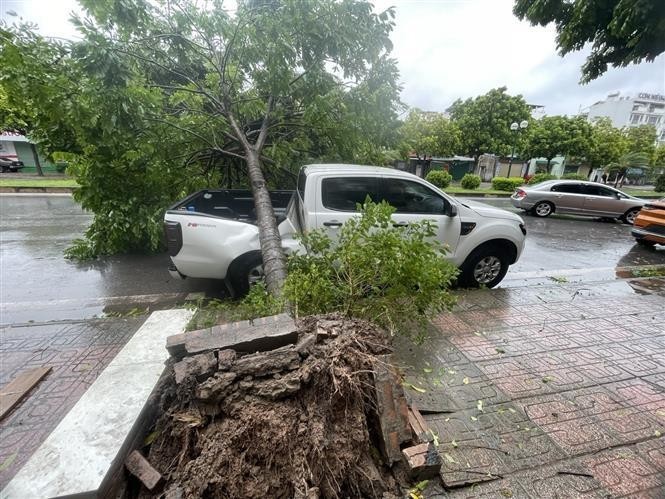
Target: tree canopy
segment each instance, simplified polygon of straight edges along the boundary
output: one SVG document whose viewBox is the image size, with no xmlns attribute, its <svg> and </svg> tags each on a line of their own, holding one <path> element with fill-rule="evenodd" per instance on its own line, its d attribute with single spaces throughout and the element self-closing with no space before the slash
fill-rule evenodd
<svg viewBox="0 0 665 499">
<path fill-rule="evenodd" d="M 399 148 L 404 158 L 413 151 L 418 157 L 433 156 L 451 156 L 457 153 L 460 147 L 460 132 L 458 127 L 441 113 L 423 111 L 416 108 L 410 111 L 399 130 Z"/>
<path fill-rule="evenodd" d="M 47 54 L 39 57 L 29 76 L 47 101 L 47 74 L 52 71 L 70 91 L 35 109 L 41 120 L 57 115 L 73 132 L 74 142 L 64 149 L 80 155 L 71 170 L 82 185 L 75 197 L 96 215 L 80 253 L 92 255 L 158 247 L 161 212 L 180 194 L 199 185 L 251 186 L 256 206 L 268 286 L 274 292 L 283 279 L 286 267 L 266 187 L 290 185 L 291 174 L 306 161 L 329 159 L 377 163 L 395 133 L 399 91 L 395 61 L 389 57 L 394 11 L 375 13 L 371 4 L 361 0 L 310 0 L 239 1 L 235 13 L 226 12 L 222 0 L 151 2 L 140 0 L 81 0 L 87 15 L 73 20 L 83 39 L 79 42 L 60 44 L 38 37 L 31 26 L 3 27 L 2 49 L 23 55 L 43 46 Z M 46 135 L 51 143 L 61 142 L 60 132 L 41 123 L 34 129 Z M 3 75 L 0 88 L 17 88 Z M 21 72 L 17 63 L 12 62 L 15 73 Z M 58 45 L 62 54 L 51 54 Z"/>
<path fill-rule="evenodd" d="M 508 95 L 506 87 L 489 90 L 491 91 L 483 95 L 463 101 L 459 99 L 452 104 L 449 110 L 453 122 L 459 127 L 461 135 L 461 148 L 464 153 L 475 158 L 485 153 L 507 155 L 511 153 L 512 146 L 517 138 L 515 133 L 510 130 L 511 123 L 530 119 L 530 109 L 521 95 L 514 96 Z"/>
<path fill-rule="evenodd" d="M 634 127 L 629 127 L 625 130 L 626 144 L 627 152 L 634 153 L 642 153 L 651 158 L 656 150 L 656 140 L 657 136 L 656 129 L 653 125 L 641 125 Z"/>
<path fill-rule="evenodd" d="M 627 145 L 624 133 L 619 129 L 614 127 L 609 118 L 599 118 L 592 123 L 590 145 L 586 156 L 592 168 L 600 168 L 619 161 L 627 149 Z"/>
<path fill-rule="evenodd" d="M 557 31 L 556 43 L 561 55 L 580 50 L 588 43 L 592 44 L 591 52 L 582 68 L 581 82 L 588 82 L 597 78 L 606 72 L 609 66 L 621 67 L 646 60 L 652 61 L 665 50 L 665 1 L 656 0 L 516 0 L 513 11 L 519 19 L 543 26 L 554 23 Z"/>
<path fill-rule="evenodd" d="M 542 157 L 547 159 L 547 173 L 550 172 L 551 160 L 558 155 L 573 156 L 586 156 L 591 149 L 592 133 L 591 125 L 582 117 L 547 116 L 536 121 L 529 128 L 524 149 L 530 157 Z"/>
</svg>

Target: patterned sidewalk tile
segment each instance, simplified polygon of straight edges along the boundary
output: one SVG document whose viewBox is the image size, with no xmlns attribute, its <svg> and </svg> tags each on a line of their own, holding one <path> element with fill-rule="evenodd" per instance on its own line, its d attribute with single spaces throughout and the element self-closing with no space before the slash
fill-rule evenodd
<svg viewBox="0 0 665 499">
<path fill-rule="evenodd" d="M 32 367 L 52 367 L 52 371 L 0 422 L 0 463 L 4 464 L 0 474 L 0 489 L 4 487 L 12 477 L 63 418 L 144 321 L 145 317 L 107 319 L 82 322 L 38 324 L 18 327 L 7 327 L 0 330 L 0 384 L 4 385 L 21 372 Z"/>
<path fill-rule="evenodd" d="M 662 296 L 640 295 L 618 296 L 625 283 L 609 283 L 588 289 L 572 285 L 534 289 L 508 289 L 465 293 L 456 310 L 435 322 L 440 331 L 433 342 L 414 349 L 397 348 L 396 357 L 404 362 L 407 381 L 426 391 L 415 396 L 443 409 L 441 414 L 425 414 L 428 424 L 438 435 L 443 463 L 442 477 L 452 488 L 431 486 L 428 497 L 611 498 L 616 497 L 665 498 L 665 303 Z"/>
</svg>

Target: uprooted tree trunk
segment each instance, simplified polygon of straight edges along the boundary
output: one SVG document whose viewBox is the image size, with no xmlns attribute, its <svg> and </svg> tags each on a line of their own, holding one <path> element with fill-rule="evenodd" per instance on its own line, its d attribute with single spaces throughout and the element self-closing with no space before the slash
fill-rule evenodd
<svg viewBox="0 0 665 499">
<path fill-rule="evenodd" d="M 280 236 L 271 200 L 262 169 L 261 152 L 266 142 L 271 112 L 273 108 L 273 97 L 267 101 L 267 109 L 256 142 L 252 144 L 240 127 L 234 115 L 225 108 L 225 113 L 236 139 L 242 147 L 245 153 L 244 158 L 247 164 L 248 174 L 255 205 L 260 244 L 263 262 L 264 276 L 267 289 L 273 296 L 279 295 L 286 277 L 287 271 L 285 254 L 282 248 Z"/>
</svg>

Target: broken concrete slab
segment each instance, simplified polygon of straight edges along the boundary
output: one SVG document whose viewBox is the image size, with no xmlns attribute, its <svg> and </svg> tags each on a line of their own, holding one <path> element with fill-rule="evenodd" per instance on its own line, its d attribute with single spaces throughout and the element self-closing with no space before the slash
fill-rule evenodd
<svg viewBox="0 0 665 499">
<path fill-rule="evenodd" d="M 214 352 L 206 352 L 208 353 L 199 354 L 187 357 L 174 365 L 174 374 L 176 383 L 180 384 L 187 378 L 192 377 L 196 378 L 202 376 L 204 376 L 213 372 L 217 366 L 218 362 Z"/>
<path fill-rule="evenodd" d="M 244 321 L 215 326 L 211 328 L 188 332 L 167 338 L 167 349 L 174 358 L 179 359 L 186 355 L 190 355 L 207 351 L 223 349 L 231 349 L 242 352 L 252 352 L 272 350 L 290 344 L 296 343 L 298 336 L 294 320 L 286 314 L 282 314 L 249 321 Z"/>
<path fill-rule="evenodd" d="M 408 421 L 408 408 L 402 387 L 398 377 L 392 366 L 388 355 L 380 356 L 378 361 L 374 362 L 374 375 L 376 400 L 382 439 L 382 450 L 386 459 L 391 464 L 402 459 L 400 445 L 411 440 L 411 431 Z"/>
<path fill-rule="evenodd" d="M 424 443 L 403 449 L 402 453 L 406 461 L 410 476 L 414 479 L 422 480 L 436 477 L 439 475 L 442 463 L 441 458 L 434 444 L 432 442 Z"/>
<path fill-rule="evenodd" d="M 433 437 L 426 422 L 419 411 L 416 406 L 413 405 L 408 408 L 408 416 L 409 424 L 414 436 L 414 441 L 421 443 L 426 443 L 432 441 Z"/>
<path fill-rule="evenodd" d="M 162 483 L 163 479 L 162 475 L 151 465 L 139 451 L 133 450 L 125 461 L 125 466 L 130 473 L 140 480 L 143 485 L 150 491 L 156 490 L 158 486 Z"/>
</svg>

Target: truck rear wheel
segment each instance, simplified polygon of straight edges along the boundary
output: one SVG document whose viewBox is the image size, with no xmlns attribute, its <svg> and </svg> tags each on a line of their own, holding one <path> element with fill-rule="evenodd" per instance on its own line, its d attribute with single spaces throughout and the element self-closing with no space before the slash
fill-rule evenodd
<svg viewBox="0 0 665 499">
<path fill-rule="evenodd" d="M 230 267 L 229 272 L 229 279 L 237 297 L 242 297 L 246 295 L 252 286 L 264 280 L 263 263 L 262 257 L 260 252 L 252 252 L 237 258 Z"/>
<path fill-rule="evenodd" d="M 476 288 L 482 286 L 491 288 L 497 285 L 504 277 L 508 271 L 509 263 L 509 258 L 506 252 L 498 245 L 487 245 L 476 249 L 469 256 L 461 267 L 461 274 L 458 280 L 459 284 L 464 287 Z"/>
</svg>

